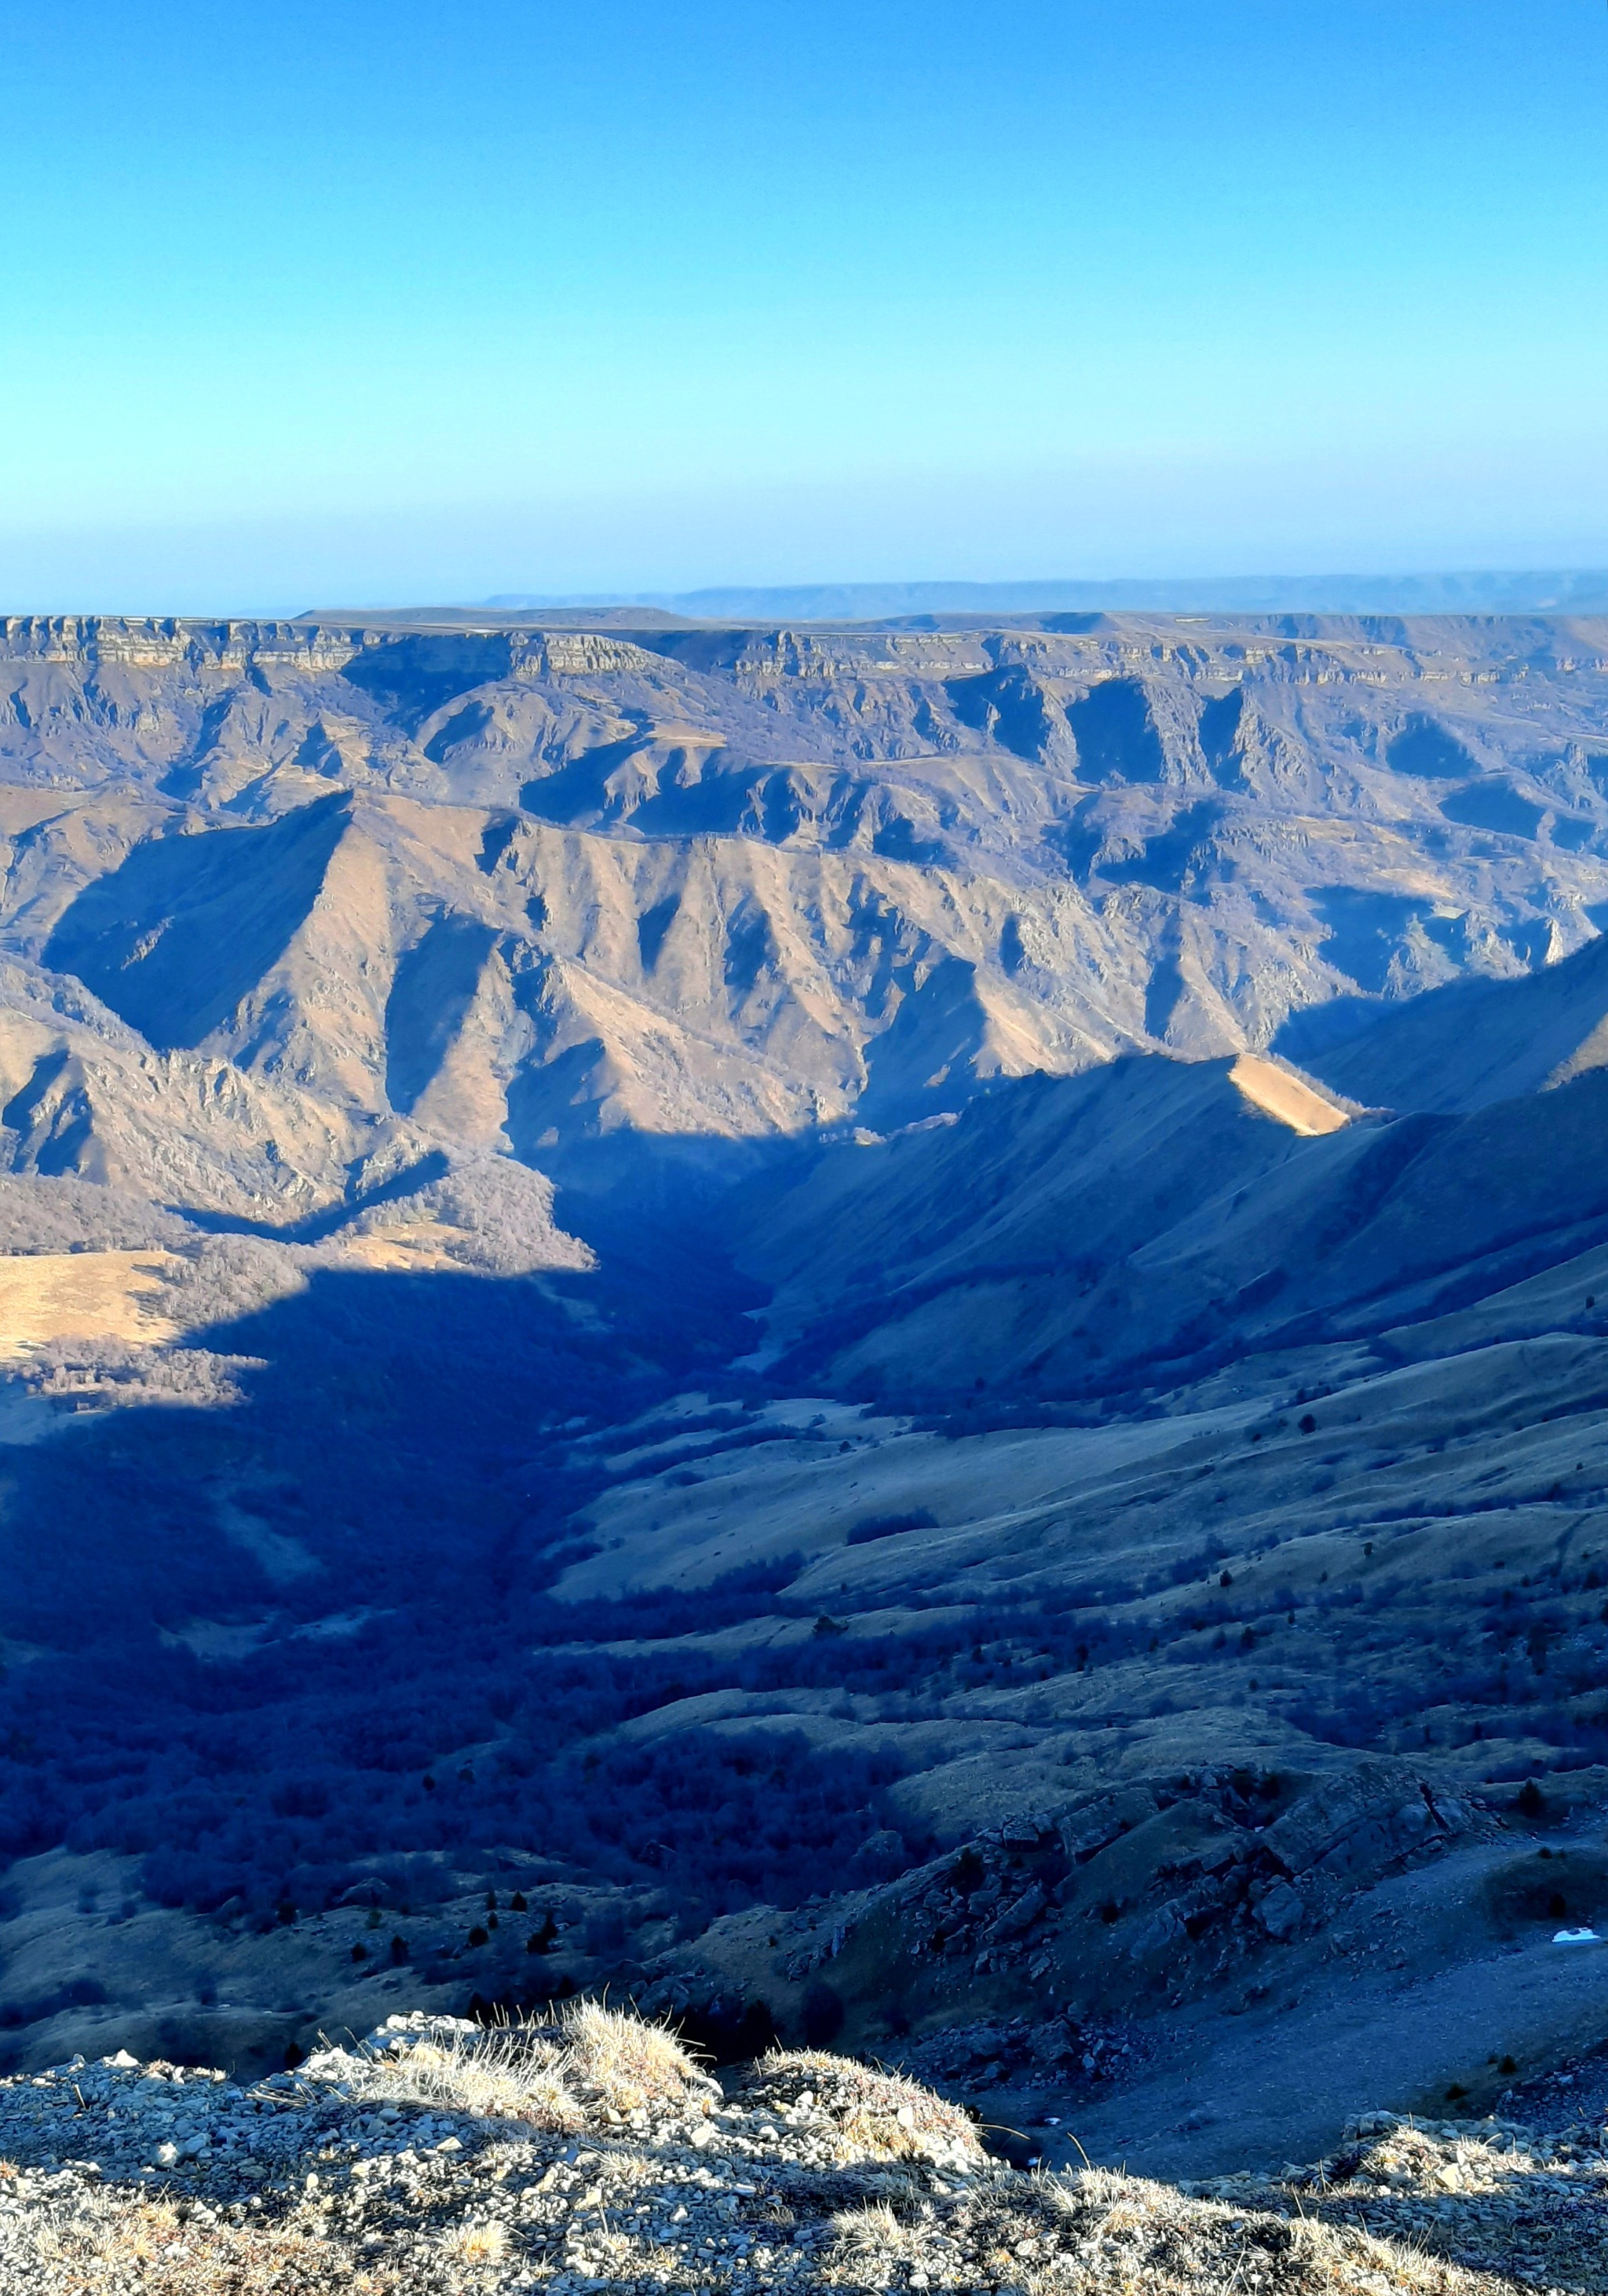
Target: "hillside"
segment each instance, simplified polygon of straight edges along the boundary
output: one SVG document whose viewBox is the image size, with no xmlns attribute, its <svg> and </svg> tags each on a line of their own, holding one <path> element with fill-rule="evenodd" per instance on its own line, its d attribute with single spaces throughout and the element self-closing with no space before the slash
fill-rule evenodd
<svg viewBox="0 0 1608 2296">
<path fill-rule="evenodd" d="M 739 1257 L 772 1291 L 763 1318 L 792 1379 L 826 1379 L 833 1391 L 928 1406 L 963 1395 L 1091 1398 L 1197 1377 L 1245 1354 L 1374 1336 L 1575 1255 L 1607 1237 L 1608 1195 L 1598 1152 L 1608 1083 L 1588 1070 L 1561 1092 L 1489 1103 L 1459 1119 L 1354 1113 L 1333 1103 L 1330 1131 L 1299 1130 L 1251 1096 L 1238 1063 L 1120 1060 L 1071 1081 L 1022 1080 L 978 1101 L 951 1127 L 914 1130 L 890 1143 L 834 1144 L 792 1184 L 751 1185 L 738 1198 Z M 1561 992 L 1576 965 L 1597 970 L 1594 948 L 1546 977 Z M 1489 992 L 1492 1014 L 1529 987 Z"/>
<path fill-rule="evenodd" d="M 998 2121 L 1070 2120 L 1097 2160 L 1188 2178 L 1332 2152 L 1358 2107 L 1480 2110 L 1590 2044 L 1607 2009 L 1595 1958 L 1553 1955 L 1555 1928 L 1608 1914 L 1608 1189 L 1601 922 L 1608 915 L 1608 623 L 1023 615 L 993 625 L 763 627 L 616 613 L 433 627 L 11 621 L 0 650 L 0 1403 L 6 1600 L 0 1623 L 0 2056 L 13 2069 L 131 2053 L 265 2079 L 329 2028 L 366 2032 L 405 1999 L 432 2015 L 534 2010 L 611 1988 L 734 2064 L 772 2043 L 893 2055 Z"/>
<path fill-rule="evenodd" d="M 455 2021 L 394 2015 L 361 2046 L 324 2049 L 299 2072 L 244 2090 L 219 2071 L 117 2058 L 57 2068 L 30 2084 L 0 2083 L 0 2139 L 8 2148 L 0 2237 L 3 2284 L 50 2296 L 134 2280 L 153 2290 L 421 2292 L 444 2296 L 543 2284 L 565 2296 L 577 2290 L 956 2288 L 1044 2296 L 1071 2285 L 1189 2296 L 1239 2284 L 1352 2296 L 1500 2296 L 1546 2273 L 1555 2286 L 1602 2290 L 1603 2165 L 1590 2123 L 1414 2122 L 1383 2112 L 1354 2115 L 1341 2150 L 1313 2163 L 1175 2189 L 1087 2164 L 1059 2177 L 1027 2175 L 989 2156 L 984 2131 L 916 2082 L 822 2052 L 771 2053 L 740 2079 L 714 2082 L 662 2031 L 594 2010 L 490 2036 Z M 60 2160 L 67 2138 L 98 2158 Z"/>
</svg>

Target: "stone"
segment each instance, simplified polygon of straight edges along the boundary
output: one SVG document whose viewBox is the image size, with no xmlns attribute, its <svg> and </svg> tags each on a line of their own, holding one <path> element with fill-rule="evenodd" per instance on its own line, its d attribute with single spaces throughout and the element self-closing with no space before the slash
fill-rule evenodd
<svg viewBox="0 0 1608 2296">
<path fill-rule="evenodd" d="M 1270 1890 L 1255 1907 L 1255 1919 L 1271 1938 L 1281 1939 L 1289 1937 L 1300 1924 L 1304 1915 L 1305 1906 L 1300 1893 L 1287 1883 L 1279 1883 Z"/>
</svg>

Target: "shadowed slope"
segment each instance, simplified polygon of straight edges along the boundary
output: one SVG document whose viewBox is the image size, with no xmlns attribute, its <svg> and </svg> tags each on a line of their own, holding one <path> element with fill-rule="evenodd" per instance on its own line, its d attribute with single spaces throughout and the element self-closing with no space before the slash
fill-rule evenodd
<svg viewBox="0 0 1608 2296">
<path fill-rule="evenodd" d="M 1469 1110 L 1552 1087 L 1608 1064 L 1608 940 L 1598 939 L 1563 961 L 1519 980 L 1457 982 L 1385 1011 L 1358 1034 L 1325 1050 L 1304 1055 L 1308 1066 L 1333 1087 L 1368 1104 L 1433 1111 Z"/>
<path fill-rule="evenodd" d="M 75 974 L 160 1051 L 193 1047 L 225 1022 L 283 952 L 316 899 L 327 865 L 348 824 L 350 800 L 336 791 L 265 828 L 152 839 L 136 847 L 119 868 L 86 888 L 62 919 L 46 946 L 44 961 L 53 969 Z"/>
<path fill-rule="evenodd" d="M 767 1321 L 796 1377 L 848 1383 L 849 1390 L 931 1405 L 982 1390 L 1011 1398 L 1086 1395 L 1196 1374 L 1247 1349 L 1327 1341 L 1415 1320 L 1566 1259 L 1600 1241 L 1608 1208 L 1600 1142 L 1608 1114 L 1608 1075 L 1588 1073 L 1558 1092 L 1498 1103 L 1464 1117 L 1362 1120 L 1317 1135 L 1253 1098 L 1230 1063 L 1177 1063 L 1141 1057 L 1067 1080 L 1031 1079 L 999 1086 L 947 1127 L 920 1129 L 882 1144 L 834 1146 L 804 1178 L 756 1183 L 743 1206 L 743 1262 L 776 1286 Z"/>
</svg>

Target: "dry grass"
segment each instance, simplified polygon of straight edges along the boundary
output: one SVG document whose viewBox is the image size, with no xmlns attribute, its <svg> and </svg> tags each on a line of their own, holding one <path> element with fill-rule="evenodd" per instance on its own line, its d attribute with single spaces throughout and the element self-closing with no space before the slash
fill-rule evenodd
<svg viewBox="0 0 1608 2296">
<path fill-rule="evenodd" d="M 1230 1080 L 1251 1103 L 1304 1137 L 1322 1136 L 1344 1128 L 1351 1120 L 1346 1110 L 1309 1079 L 1293 1075 L 1276 1061 L 1247 1052 L 1239 1056 L 1229 1072 Z"/>
<path fill-rule="evenodd" d="M 587 2000 L 568 2003 L 562 2014 L 567 2075 L 595 2087 L 613 2110 L 629 2111 L 656 2104 L 673 2107 L 685 2103 L 692 2094 L 711 2092 L 714 2087 L 700 2070 L 691 2054 L 668 2028 Z"/>
<path fill-rule="evenodd" d="M 1461 2267 L 1407 2239 L 1378 2237 L 1358 2226 L 1325 2224 L 1273 2210 L 1192 2202 L 1171 2188 L 1103 2169 L 1062 2177 L 1038 2176 L 980 2188 L 958 2208 L 935 2220 L 913 2187 L 908 2203 L 872 2202 L 835 2215 L 825 2278 L 839 2289 L 886 2289 L 919 2266 L 938 2285 L 953 2290 L 994 2285 L 1016 2296 L 1516 2296 L 1514 2279 Z M 1565 2281 L 1568 2286 L 1599 2286 L 1601 2277 Z"/>
<path fill-rule="evenodd" d="M 955 2292 L 996 2288 L 1002 2296 L 1518 2296 L 1539 2284 L 1517 2253 L 1500 2270 L 1473 2271 L 1449 2261 L 1412 2229 L 1324 2219 L 1326 2184 L 1314 2171 L 1258 2199 L 1204 2199 L 1113 2170 L 931 2179 L 905 2166 L 926 2144 L 929 2161 L 975 2136 L 943 2102 L 907 2080 L 817 2052 L 776 2052 L 763 2063 L 747 2094 L 798 2126 L 835 2122 L 862 2173 L 805 2177 L 784 2201 L 747 2184 L 735 2187 L 755 2204 L 735 2219 L 694 2202 L 685 2244 L 669 2262 L 675 2286 L 706 2284 L 710 2239 L 735 2222 L 780 2229 L 801 2212 L 825 2243 L 792 2260 L 798 2296 L 927 2285 Z M 653 2144 L 583 2155 L 600 2186 L 579 2196 L 561 2180 L 529 2251 L 500 2218 L 501 2148 L 488 2154 L 490 2184 L 447 2177 L 428 2213 L 391 2221 L 384 2236 L 361 2207 L 343 2213 L 332 2189 L 297 2194 L 286 2217 L 224 2221 L 211 2210 L 143 2193 L 80 2187 L 57 2198 L 45 2193 L 30 2218 L 0 2213 L 0 2290 L 36 2296 L 485 2296 L 550 2272 L 561 2243 L 566 2266 L 608 2287 L 666 2277 L 663 2245 L 645 2244 L 609 2211 L 695 2190 Z M 365 2100 L 405 2095 L 536 2117 L 557 2086 L 573 2112 L 585 2096 L 664 2104 L 702 2095 L 703 2077 L 672 2035 L 595 2005 L 575 2005 L 560 2027 L 485 2033 L 443 2020 L 390 2035 L 402 2046 L 359 2057 L 332 2051 L 325 2068 Z M 1366 2156 L 1374 2173 L 1439 2177 L 1448 2160 L 1421 2130 L 1395 2126 Z M 1579 2267 L 1561 2274 L 1563 2288 L 1608 2291 L 1590 2212 L 1579 2226 Z"/>
<path fill-rule="evenodd" d="M 824 2052 L 777 2050 L 764 2057 L 757 2071 L 759 2087 L 794 2098 L 808 2090 L 817 2107 L 833 2120 L 849 2148 L 892 2159 L 979 2162 L 985 2156 L 973 2123 L 963 2110 L 913 2080 Z"/>
<path fill-rule="evenodd" d="M 501 2263 L 508 2251 L 508 2234 L 505 2227 L 498 2222 L 467 2222 L 449 2229 L 441 2244 L 447 2256 L 471 2270 L 491 2268 Z"/>
<path fill-rule="evenodd" d="M 53 2180 L 14 2210 L 16 2171 L 0 2161 L 0 2292 L 10 2296 L 495 2296 L 564 2265 L 598 2285 L 705 2284 L 721 2237 L 746 2225 L 756 2236 L 756 2263 L 781 2253 L 797 2296 L 920 2286 L 1023 2296 L 1514 2296 L 1536 2285 L 1535 2232 L 1549 2204 L 1529 2185 L 1558 2149 L 1529 2131 L 1494 2128 L 1491 2141 L 1367 2115 L 1366 2146 L 1278 2179 L 1218 2179 L 1235 2193 L 1186 2191 L 1103 2168 L 1062 2175 L 986 2172 L 976 2128 L 960 2110 L 908 2079 L 820 2051 L 773 2051 L 741 2091 L 744 2129 L 785 2120 L 810 2166 L 775 2192 L 754 2171 L 724 2193 L 730 2159 L 707 2194 L 686 2174 L 685 2147 L 719 2132 L 702 2119 L 713 2086 L 672 2032 L 594 2002 L 573 2001 L 555 2024 L 486 2030 L 451 2019 L 398 2018 L 363 2051 L 332 2050 L 304 2069 L 310 2081 L 337 2083 L 359 2119 L 365 2105 L 406 2100 L 522 2124 L 437 2177 L 425 2199 L 410 2177 L 381 2208 L 359 2161 L 344 2197 L 339 2176 L 290 2177 L 285 2214 L 235 2200 L 224 2213 L 188 2198 Z M 1562 2148 L 1590 2171 L 1547 2214 L 1548 2284 L 1608 2296 L 1596 2218 L 1599 2155 L 1572 2144 Z M 1510 2185 L 1511 2234 L 1495 2245 L 1468 2243 L 1457 2210 L 1498 2194 Z M 531 2127 L 563 2136 L 608 2124 L 598 2151 L 526 2144 Z M 525 2212 L 504 2184 L 517 2159 L 530 2175 L 529 2239 L 501 2219 Z M 683 2194 L 679 2244 L 633 2224 Z M 773 2236 L 805 2224 L 801 2254 Z M 1451 2262 L 1448 2251 L 1487 2259 L 1489 2270 Z"/>
<path fill-rule="evenodd" d="M 119 2296 L 125 2289 L 146 2296 L 325 2296 L 337 2285 L 349 2296 L 392 2296 L 403 2284 L 395 2270 L 355 2267 L 349 2250 L 295 2224 L 258 2224 L 242 2227 L 183 2220 L 167 2202 L 108 2197 L 85 2204 L 63 2223 L 40 2226 L 34 2232 L 26 2259 L 0 2251 L 0 2268 L 14 2262 L 24 2269 L 30 2296 Z"/>
<path fill-rule="evenodd" d="M 836 2212 L 830 2221 L 836 2246 L 852 2259 L 874 2259 L 887 2264 L 913 2258 L 919 2243 L 911 2228 L 903 2224 L 886 2202 L 875 2202 Z"/>
<path fill-rule="evenodd" d="M 1191 2202 L 1169 2187 L 1102 2169 L 1060 2177 L 1036 2177 L 1035 2204 L 1017 2216 L 1037 2216 L 1040 2239 L 1030 2223 L 1013 2227 L 1029 2234 L 1025 2244 L 1006 2235 L 1005 2250 L 1021 2275 L 1027 2296 L 1066 2296 L 1071 2288 L 1117 2288 L 1138 2296 L 1202 2296 L 1226 2289 L 1253 2291 L 1274 2284 L 1287 2296 L 1489 2296 L 1514 2286 L 1509 2279 L 1458 2266 L 1406 2240 L 1379 2238 L 1361 2228 L 1218 2203 Z"/>
<path fill-rule="evenodd" d="M 557 2034 L 511 2025 L 482 2031 L 445 2025 L 418 2038 L 402 2035 L 392 2047 L 317 2061 L 341 2073 L 365 2102 L 414 2102 L 465 2112 L 484 2118 L 508 2118 L 562 2135 L 578 2132 L 598 2109 L 625 2116 L 649 2109 L 701 2112 L 713 2087 L 670 2030 L 593 2002 L 566 2004 Z"/>
<path fill-rule="evenodd" d="M 354 1263 L 375 1271 L 411 1273 L 443 1270 L 462 1273 L 462 1265 L 447 1248 L 449 1243 L 463 1242 L 461 1233 L 433 1221 L 419 1221 L 368 1233 L 348 1233 L 325 1247 L 325 1256 L 332 1260 Z"/>
<path fill-rule="evenodd" d="M 107 1338 L 149 1346 L 176 1336 L 176 1324 L 145 1304 L 150 1295 L 162 1293 L 164 1273 L 179 1263 L 164 1251 L 90 1252 L 0 1256 L 0 1359 L 23 1359 L 35 1349 L 70 1338 Z"/>
<path fill-rule="evenodd" d="M 347 2070 L 357 2095 L 366 2103 L 416 2103 L 465 2112 L 484 2118 L 509 2117 L 557 2133 L 572 2133 L 585 2127 L 585 2109 L 564 2086 L 562 2047 L 513 2028 L 470 2038 L 458 2033 L 415 2041 L 400 2053 L 361 2054 Z"/>
<path fill-rule="evenodd" d="M 914 2195 L 908 2219 L 874 2199 L 830 2218 L 831 2245 L 803 2285 L 817 2289 L 884 2289 L 920 2265 L 952 2291 L 994 2285 L 1019 2296 L 1516 2296 L 1514 2280 L 1463 2270 L 1429 2253 L 1363 2232 L 1182 2199 L 1169 2188 L 1113 2175 L 1085 2179 L 1023 2179 L 1008 2193 L 982 2193 L 936 2223 Z M 282 2223 L 207 2224 L 162 2201 L 88 2194 L 69 2217 L 31 2227 L 26 2251 L 0 2235 L 0 2282 L 36 2296 L 479 2296 L 506 2285 L 520 2259 L 503 2224 L 468 2216 L 405 2255 L 365 2263 L 307 2211 Z M 623 2236 L 593 2231 L 586 2243 L 594 2267 L 619 2282 L 639 2278 L 651 2259 Z M 932 2237 L 940 2228 L 961 2238 L 945 2242 L 938 2253 Z"/>
</svg>

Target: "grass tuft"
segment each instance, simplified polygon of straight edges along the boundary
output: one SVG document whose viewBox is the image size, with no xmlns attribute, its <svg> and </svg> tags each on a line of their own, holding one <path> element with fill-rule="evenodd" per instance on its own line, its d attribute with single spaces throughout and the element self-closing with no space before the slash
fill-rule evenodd
<svg viewBox="0 0 1608 2296">
<path fill-rule="evenodd" d="M 588 2000 L 566 2005 L 557 2029 L 511 2024 L 485 2030 L 445 2019 L 424 2031 L 353 2052 L 332 2051 L 309 2063 L 308 2072 L 338 2075 L 364 2103 L 416 2103 L 489 2119 L 506 2118 L 557 2134 L 578 2134 L 600 2111 L 628 2116 L 651 2108 L 701 2114 L 713 2087 L 671 2030 Z"/>
<path fill-rule="evenodd" d="M 566 2076 L 595 2087 L 611 2108 L 624 2112 L 656 2104 L 673 2107 L 684 2104 L 693 2093 L 709 2091 L 711 2086 L 685 2047 L 668 2028 L 583 1998 L 567 2004 L 562 2014 Z"/>
<path fill-rule="evenodd" d="M 508 2251 L 507 2229 L 497 2222 L 469 2221 L 452 2227 L 443 2239 L 443 2249 L 449 2257 L 470 2269 L 489 2268 L 501 2263 Z"/>
</svg>

